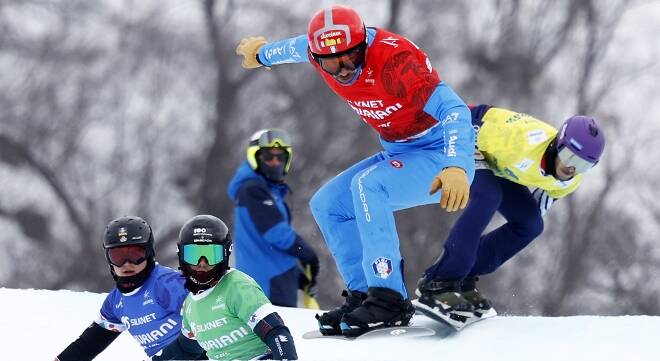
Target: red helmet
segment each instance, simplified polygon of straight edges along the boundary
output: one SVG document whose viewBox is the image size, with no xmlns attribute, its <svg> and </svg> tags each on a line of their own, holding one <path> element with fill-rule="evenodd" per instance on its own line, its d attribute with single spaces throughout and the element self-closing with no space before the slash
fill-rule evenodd
<svg viewBox="0 0 660 361">
<path fill-rule="evenodd" d="M 366 38 L 366 32 L 364 24 L 362 20 L 356 11 L 349 7 L 341 5 L 333 5 L 335 6 L 318 11 L 311 19 L 308 26 L 308 41 L 311 52 L 315 55 L 330 55 L 344 52 L 364 42 Z"/>
</svg>

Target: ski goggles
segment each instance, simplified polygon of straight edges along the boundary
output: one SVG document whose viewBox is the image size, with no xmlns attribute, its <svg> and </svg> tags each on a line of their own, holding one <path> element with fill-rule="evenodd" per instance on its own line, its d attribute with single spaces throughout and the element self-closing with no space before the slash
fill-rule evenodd
<svg viewBox="0 0 660 361">
<path fill-rule="evenodd" d="M 213 266 L 220 263 L 224 260 L 224 246 L 219 244 L 187 244 L 183 246 L 183 259 L 185 263 L 192 265 L 198 265 L 201 258 L 204 257 L 208 265 Z"/>
<path fill-rule="evenodd" d="M 558 152 L 558 156 L 561 162 L 566 166 L 574 168 L 576 173 L 584 173 L 593 167 L 595 164 L 594 162 L 590 162 L 580 157 L 576 154 L 568 147 L 564 147 Z"/>
<path fill-rule="evenodd" d="M 343 67 L 350 71 L 354 71 L 364 63 L 364 49 L 359 46 L 340 55 L 332 56 L 316 57 L 317 62 L 324 71 L 334 76 L 338 75 Z"/>
<path fill-rule="evenodd" d="M 107 249 L 106 254 L 109 262 L 113 265 L 119 267 L 123 266 L 127 262 L 128 262 L 134 265 L 138 265 L 145 261 L 147 256 L 147 252 L 144 245 L 129 245 L 125 246 L 117 247 Z"/>
<path fill-rule="evenodd" d="M 284 163 L 288 158 L 288 153 L 285 149 L 283 152 L 275 154 L 268 150 L 268 148 L 263 148 L 260 153 L 259 155 L 262 160 L 266 162 L 270 162 L 276 159 L 281 162 Z"/>
</svg>

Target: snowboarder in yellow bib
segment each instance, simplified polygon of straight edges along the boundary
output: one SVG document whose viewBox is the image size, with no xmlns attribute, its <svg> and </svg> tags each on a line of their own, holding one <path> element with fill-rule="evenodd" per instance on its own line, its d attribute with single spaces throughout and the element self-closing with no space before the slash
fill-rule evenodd
<svg viewBox="0 0 660 361">
<path fill-rule="evenodd" d="M 444 246 L 444 252 L 437 262 L 427 269 L 423 277 L 419 280 L 416 292 L 420 298 L 412 302 L 418 310 L 460 328 L 474 321 L 496 315 L 491 303 L 476 290 L 477 276 L 491 273 L 524 248 L 542 233 L 544 225 L 542 217 L 555 200 L 569 195 L 579 186 L 583 175 L 599 161 L 605 146 L 605 137 L 592 117 L 577 115 L 566 120 L 559 130 L 529 115 L 487 105 L 471 107 L 473 127 L 477 133 L 476 167 L 475 177 L 470 189 L 470 200 L 465 210 L 452 229 Z M 482 234 L 498 210 L 508 222 L 487 234 Z"/>
<path fill-rule="evenodd" d="M 256 282 L 241 271 L 229 268 L 228 264 L 232 243 L 228 228 L 222 220 L 210 215 L 198 215 L 187 221 L 179 232 L 178 251 L 180 268 L 186 279 L 185 287 L 191 292 L 186 299 L 182 308 L 183 319 L 182 333 L 188 337 L 196 340 L 207 351 L 208 358 L 221 360 L 254 359 L 296 360 L 297 356 L 293 339 L 282 319 Z"/>
</svg>

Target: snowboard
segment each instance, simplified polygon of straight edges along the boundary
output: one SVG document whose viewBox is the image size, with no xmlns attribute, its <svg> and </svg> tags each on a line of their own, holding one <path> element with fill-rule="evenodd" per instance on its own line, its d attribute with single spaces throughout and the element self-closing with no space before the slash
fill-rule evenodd
<svg viewBox="0 0 660 361">
<path fill-rule="evenodd" d="M 415 300 L 412 302 L 417 312 L 422 314 L 429 318 L 451 327 L 457 331 L 460 331 L 464 328 L 470 325 L 489 318 L 495 317 L 497 313 L 493 307 L 488 311 L 484 313 L 473 313 L 453 312 L 449 312 L 446 314 L 439 314 L 429 307 Z"/>
<path fill-rule="evenodd" d="M 387 327 L 375 329 L 364 333 L 356 337 L 347 337 L 340 335 L 324 336 L 317 330 L 307 332 L 302 335 L 303 339 L 337 339 L 349 341 L 358 340 L 364 340 L 382 338 L 396 338 L 432 336 L 436 334 L 435 330 L 431 328 L 422 326 L 396 326 L 394 327 Z"/>
</svg>

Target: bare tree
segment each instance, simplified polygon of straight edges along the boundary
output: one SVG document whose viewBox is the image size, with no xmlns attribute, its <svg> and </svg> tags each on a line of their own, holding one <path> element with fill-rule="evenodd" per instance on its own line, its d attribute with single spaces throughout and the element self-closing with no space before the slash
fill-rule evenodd
<svg viewBox="0 0 660 361">
<path fill-rule="evenodd" d="M 524 4 L 518 1 L 504 1 L 489 4 L 495 7 L 495 20 L 485 26 L 486 33 L 468 32 L 465 59 L 470 65 L 471 74 L 464 88 L 473 98 L 486 99 L 494 105 L 517 106 L 538 116 L 548 113 L 548 95 L 553 94 L 564 104 L 575 104 L 574 114 L 588 114 L 596 117 L 606 134 L 617 134 L 623 126 L 621 117 L 602 107 L 605 99 L 616 91 L 613 79 L 629 73 L 629 68 L 607 56 L 618 24 L 631 5 L 631 1 L 610 1 L 607 6 L 591 1 Z M 627 222 L 615 222 L 619 227 L 612 227 L 612 214 L 607 205 L 622 196 L 617 194 L 617 185 L 626 180 L 621 171 L 632 164 L 610 157 L 620 146 L 638 148 L 639 138 L 632 137 L 622 143 L 608 143 L 605 157 L 597 169 L 601 171 L 600 182 L 588 182 L 575 194 L 561 200 L 546 218 L 546 231 L 530 249 L 511 261 L 487 289 L 496 298 L 509 299 L 505 310 L 511 312 L 534 313 L 554 315 L 594 311 L 603 312 L 603 301 L 593 305 L 577 302 L 596 290 L 614 305 L 616 300 L 636 298 L 636 294 L 622 295 L 614 283 L 601 282 L 603 277 L 622 277 L 620 267 L 630 263 L 634 253 L 621 257 L 613 266 L 612 259 L 602 257 L 622 247 L 623 238 L 632 251 L 644 247 L 642 239 L 626 233 L 638 223 L 634 217 L 623 217 Z M 560 92 L 555 70 L 557 66 L 571 69 L 561 71 L 563 90 L 570 89 L 567 96 Z M 561 119 L 549 119 L 557 125 Z M 650 262 L 652 256 L 638 262 Z M 590 172 L 585 179 L 597 176 Z M 571 109 L 564 109 L 560 113 L 567 114 Z M 518 294 L 517 298 L 511 299 L 511 293 Z M 646 64 L 636 65 L 643 69 Z"/>
<path fill-rule="evenodd" d="M 606 205 L 616 194 L 615 189 L 626 178 L 621 176 L 621 171 L 627 167 L 626 160 L 617 160 L 609 158 L 600 165 L 604 170 L 603 182 L 589 201 L 579 200 L 575 197 L 566 198 L 565 217 L 558 225 L 563 231 L 559 233 L 561 249 L 558 254 L 553 285 L 549 287 L 543 298 L 545 314 L 556 314 L 580 312 L 571 299 L 590 283 L 594 264 L 605 263 L 600 257 L 606 256 L 611 260 L 609 252 L 596 252 L 600 249 L 622 250 L 625 244 L 633 250 L 643 246 L 631 230 L 635 227 L 635 218 L 629 217 L 615 229 L 611 229 L 611 222 L 618 217 L 607 211 Z M 630 1 L 620 1 L 607 8 L 596 7 L 596 2 L 584 1 L 581 4 L 586 31 L 576 87 L 576 114 L 598 114 L 598 104 L 613 90 L 612 79 L 622 70 L 607 73 L 599 72 L 605 62 L 608 49 L 611 45 L 614 33 Z M 609 134 L 616 134 L 616 129 L 621 127 L 623 119 L 616 117 L 600 117 L 601 123 Z M 624 266 L 631 263 L 631 258 L 624 257 L 617 260 L 612 271 L 604 267 L 605 274 L 613 272 L 612 277 L 616 280 L 620 274 L 619 266 Z M 628 297 L 619 290 L 611 289 L 611 296 L 617 299 Z M 625 141 L 626 146 L 635 147 L 636 141 Z M 609 233 L 597 232 L 597 228 L 610 229 Z M 610 143 L 609 148 L 614 149 L 622 144 Z M 656 305 L 655 313 L 660 309 L 660 305 Z M 619 286 L 617 281 L 614 288 Z"/>
<path fill-rule="evenodd" d="M 26 273 L 24 268 L 10 267 L 11 263 L 4 263 L 2 279 L 11 287 L 42 287 L 47 288 L 80 287 L 99 291 L 111 283 L 101 245 L 104 225 L 111 219 L 126 214 L 138 214 L 159 226 L 158 213 L 169 208 L 159 198 L 168 194 L 168 177 L 161 174 L 175 157 L 161 158 L 171 133 L 158 131 L 162 128 L 176 129 L 167 117 L 179 117 L 169 104 L 176 97 L 183 106 L 187 98 L 173 93 L 180 92 L 173 79 L 181 72 L 173 68 L 175 45 L 192 44 L 165 32 L 160 11 L 154 10 L 138 18 L 117 17 L 111 9 L 78 1 L 57 3 L 34 1 L 5 3 L 2 9 L 29 15 L 33 11 L 45 14 L 47 31 L 23 32 L 13 30 L 20 25 L 0 15 L 1 26 L 8 29 L 0 50 L 10 62 L 21 65 L 12 76 L 5 79 L 5 88 L 12 90 L 2 97 L 0 145 L 4 153 L 0 167 L 16 175 L 5 180 L 18 189 L 23 181 L 28 199 L 6 192 L 0 199 L 0 213 L 9 223 L 18 225 L 21 237 L 29 241 L 11 249 L 8 258 L 21 259 L 24 252 L 29 252 L 31 260 L 41 268 L 40 272 Z M 107 32 L 118 36 L 92 39 L 82 19 L 87 19 Z M 168 224 L 172 215 L 164 215 Z M 39 190 L 38 194 L 31 195 L 31 190 Z M 143 100 L 149 105 L 145 110 Z"/>
</svg>

